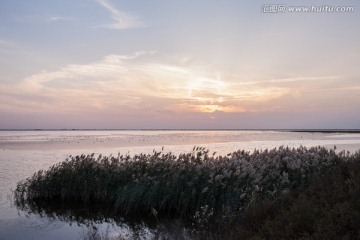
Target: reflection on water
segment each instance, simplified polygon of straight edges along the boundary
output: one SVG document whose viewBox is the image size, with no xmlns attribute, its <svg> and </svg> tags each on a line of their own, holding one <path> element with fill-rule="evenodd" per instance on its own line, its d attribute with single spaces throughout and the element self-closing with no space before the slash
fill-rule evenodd
<svg viewBox="0 0 360 240">
<path fill-rule="evenodd" d="M 49 220 L 48 230 L 57 227 L 59 222 L 64 223 L 66 229 L 79 228 L 82 230 L 78 232 L 78 239 L 91 240 L 140 239 L 190 239 L 191 233 L 191 228 L 185 225 L 181 219 L 170 219 L 166 216 L 160 216 L 156 217 L 151 214 L 125 216 L 121 217 L 119 213 L 110 208 L 102 204 L 78 204 L 71 202 L 63 203 L 65 202 L 26 202 L 15 199 L 14 203 L 17 208 L 27 215 L 28 220 L 35 218 Z M 34 229 L 39 228 L 39 226 L 33 225 Z M 65 237 L 62 233 L 60 236 Z"/>
<path fill-rule="evenodd" d="M 241 149 L 247 150 L 272 148 L 284 145 L 291 147 L 306 146 L 310 147 L 319 145 L 332 147 L 336 145 L 339 150 L 348 150 L 352 152 L 360 149 L 360 134 L 288 132 L 264 131 L 0 131 L 0 239 L 78 239 L 88 232 L 89 228 L 95 226 L 98 235 L 106 235 L 106 231 L 113 237 L 144 231 L 148 231 L 147 236 L 165 231 L 156 230 L 151 214 L 147 216 L 141 216 L 141 219 L 131 218 L 125 219 L 110 215 L 107 220 L 104 215 L 104 209 L 91 214 L 85 208 L 80 206 L 72 207 L 55 204 L 60 206 L 51 206 L 37 205 L 25 207 L 12 205 L 12 194 L 11 189 L 15 188 L 17 182 L 31 176 L 35 172 L 41 169 L 46 169 L 72 155 L 96 153 L 105 155 L 121 153 L 126 154 L 151 153 L 153 149 L 160 152 L 163 146 L 165 152 L 170 151 L 175 154 L 191 151 L 194 145 L 205 147 L 218 154 L 225 154 Z M 91 206 L 92 213 L 97 206 Z M 151 221 L 143 222 L 148 217 Z M 143 227 L 149 224 L 149 228 Z M 166 226 L 168 230 L 172 226 Z"/>
<path fill-rule="evenodd" d="M 115 231 L 108 225 L 104 226 L 100 226 L 101 228 L 93 226 L 88 226 L 81 231 L 79 239 L 84 240 L 116 240 L 152 239 L 190 240 L 192 235 L 190 231 L 184 226 L 182 220 L 172 220 L 171 222 L 163 223 L 158 224 L 156 228 L 152 232 L 144 225 L 138 225 L 136 229 L 131 232 L 121 231 L 122 232 Z"/>
</svg>

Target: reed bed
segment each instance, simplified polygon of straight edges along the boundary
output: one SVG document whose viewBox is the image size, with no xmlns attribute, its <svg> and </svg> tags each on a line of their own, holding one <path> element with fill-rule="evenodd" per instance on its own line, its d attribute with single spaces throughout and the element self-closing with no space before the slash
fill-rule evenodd
<svg viewBox="0 0 360 240">
<path fill-rule="evenodd" d="M 71 156 L 64 161 L 53 166 L 46 171 L 40 170 L 31 177 L 18 183 L 15 192 L 15 200 L 17 205 L 31 205 L 35 202 L 57 201 L 66 202 L 74 202 L 84 204 L 95 203 L 102 204 L 113 211 L 123 214 L 139 214 L 143 213 L 164 214 L 194 219 L 200 224 L 206 224 L 208 219 L 214 216 L 233 216 L 245 212 L 247 208 L 257 200 L 266 199 L 275 200 L 294 189 L 309 183 L 313 176 L 321 176 L 354 156 L 347 153 L 321 147 L 308 148 L 304 147 L 294 148 L 282 147 L 269 150 L 255 150 L 251 153 L 246 151 L 238 151 L 222 156 L 216 155 L 201 147 L 194 147 L 192 152 L 178 155 L 155 151 L 151 154 L 107 156 L 84 155 L 78 156 Z"/>
</svg>

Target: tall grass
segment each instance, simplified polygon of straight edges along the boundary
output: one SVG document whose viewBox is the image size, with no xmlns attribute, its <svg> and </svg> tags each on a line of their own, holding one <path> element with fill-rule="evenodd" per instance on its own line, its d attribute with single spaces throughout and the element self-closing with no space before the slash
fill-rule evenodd
<svg viewBox="0 0 360 240">
<path fill-rule="evenodd" d="M 15 201 L 18 206 L 32 206 L 37 202 L 51 201 L 74 202 L 83 204 L 96 203 L 102 204 L 112 211 L 124 214 L 132 214 L 149 213 L 155 210 L 158 213 L 197 219 L 201 215 L 204 222 L 205 216 L 210 217 L 214 215 L 230 216 L 241 214 L 257 199 L 269 199 L 274 200 L 297 187 L 306 185 L 314 175 L 321 175 L 334 168 L 341 162 L 351 157 L 348 153 L 342 152 L 338 153 L 334 150 L 321 147 L 308 148 L 304 147 L 294 148 L 281 147 L 277 149 L 250 152 L 238 151 L 222 156 L 211 154 L 204 148 L 194 147 L 192 152 L 176 156 L 171 153 L 155 152 L 151 154 L 107 156 L 84 155 L 78 156 L 73 156 L 45 171 L 39 171 L 29 178 L 18 183 L 15 192 Z"/>
<path fill-rule="evenodd" d="M 343 161 L 334 169 L 321 176 L 314 176 L 309 184 L 300 187 L 292 191 L 277 201 L 270 201 L 267 199 L 260 200 L 251 204 L 245 214 L 236 218 L 232 223 L 219 224 L 215 221 L 211 223 L 211 227 L 198 233 L 197 239 L 221 239 L 237 239 L 320 239 L 360 239 L 360 151 L 347 158 L 347 161 Z"/>
</svg>

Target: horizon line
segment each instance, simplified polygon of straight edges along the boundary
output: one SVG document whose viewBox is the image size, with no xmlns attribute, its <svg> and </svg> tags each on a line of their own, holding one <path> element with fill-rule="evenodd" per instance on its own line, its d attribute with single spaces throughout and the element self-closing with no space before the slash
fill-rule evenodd
<svg viewBox="0 0 360 240">
<path fill-rule="evenodd" d="M 123 128 L 16 128 L 12 129 L 0 129 L 0 131 L 276 131 L 299 132 L 343 132 L 356 133 L 360 133 L 360 128 L 355 129 L 341 128 L 293 128 L 289 129 L 271 128 L 240 128 L 226 129 L 222 128 L 216 129 L 208 129 L 186 128 L 174 128 L 164 129 L 148 128 L 150 129 L 144 128 L 135 128 L 131 129 L 131 128 L 127 129 Z"/>
</svg>

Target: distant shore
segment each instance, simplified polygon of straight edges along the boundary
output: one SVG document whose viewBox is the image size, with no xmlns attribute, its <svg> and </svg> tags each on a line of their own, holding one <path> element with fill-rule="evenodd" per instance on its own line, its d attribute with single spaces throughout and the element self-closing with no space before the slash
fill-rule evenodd
<svg viewBox="0 0 360 240">
<path fill-rule="evenodd" d="M 0 129 L 0 131 L 200 131 L 198 132 L 205 131 L 250 131 L 248 132 L 255 131 L 260 131 L 291 132 L 304 132 L 327 133 L 360 133 L 360 129 L 79 129 L 73 128 L 75 129 L 70 129 L 64 128 L 66 129 Z"/>
<path fill-rule="evenodd" d="M 326 129 L 322 130 L 312 129 L 310 130 L 307 129 L 303 130 L 288 130 L 290 132 L 305 132 L 328 133 L 360 133 L 360 130 L 356 129 L 358 130 L 353 129 L 355 130 L 350 129 L 348 130 L 331 129 Z M 286 130 L 282 130 L 285 131 L 286 131 Z"/>
</svg>

